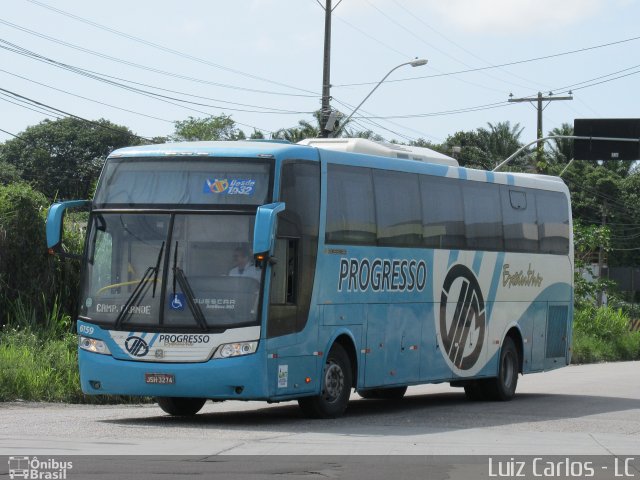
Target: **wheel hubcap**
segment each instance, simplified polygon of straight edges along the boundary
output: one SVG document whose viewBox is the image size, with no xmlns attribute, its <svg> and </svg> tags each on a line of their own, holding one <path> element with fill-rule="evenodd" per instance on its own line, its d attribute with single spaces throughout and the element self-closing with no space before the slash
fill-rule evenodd
<svg viewBox="0 0 640 480">
<path fill-rule="evenodd" d="M 326 370 L 324 380 L 324 389 L 325 399 L 330 402 L 337 400 L 340 396 L 344 388 L 344 374 L 340 366 L 332 362 L 330 362 Z"/>
</svg>

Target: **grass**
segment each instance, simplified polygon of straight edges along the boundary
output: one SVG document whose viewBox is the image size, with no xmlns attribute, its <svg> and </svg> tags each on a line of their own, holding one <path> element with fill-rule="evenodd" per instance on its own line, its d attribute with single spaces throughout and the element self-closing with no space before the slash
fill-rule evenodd
<svg viewBox="0 0 640 480">
<path fill-rule="evenodd" d="M 633 332 L 629 330 L 630 323 L 628 317 L 620 309 L 616 309 L 605 306 L 598 308 L 591 306 L 586 306 L 576 309 L 574 321 L 574 330 L 572 363 L 589 363 L 609 361 L 640 360 L 640 332 Z"/>
<path fill-rule="evenodd" d="M 16 300 L 11 309 L 11 321 L 0 329 L 0 401 L 14 401 L 18 400 L 33 401 L 110 404 L 117 403 L 144 403 L 151 400 L 147 398 L 122 396 L 92 396 L 83 394 L 80 385 L 77 350 L 77 335 L 71 331 L 72 322 L 69 316 L 62 313 L 55 301 L 49 316 L 36 323 L 35 310 Z"/>
<path fill-rule="evenodd" d="M 25 400 L 60 402 L 77 402 L 82 400 L 84 396 L 80 390 L 79 377 L 77 365 L 77 343 L 76 336 L 67 332 L 61 338 L 47 338 L 28 329 L 5 328 L 0 335 L 0 371 L 0 401 Z"/>
</svg>

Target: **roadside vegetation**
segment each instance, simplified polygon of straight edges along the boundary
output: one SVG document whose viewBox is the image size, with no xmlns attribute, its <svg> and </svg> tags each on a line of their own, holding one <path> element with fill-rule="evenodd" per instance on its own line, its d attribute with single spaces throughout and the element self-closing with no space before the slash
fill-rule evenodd
<svg viewBox="0 0 640 480">
<path fill-rule="evenodd" d="M 142 141 L 126 127 L 99 120 L 89 125 L 78 119 L 66 118 L 53 121 L 47 120 L 28 128 L 17 137 L 0 144 L 0 401 L 25 400 L 96 403 L 139 402 L 137 398 L 84 396 L 80 390 L 74 322 L 78 302 L 79 260 L 52 258 L 46 253 L 45 218 L 48 206 L 54 201 L 90 197 L 105 159 L 111 150 Z M 536 171 L 557 175 L 567 167 L 563 177 L 571 190 L 575 232 L 576 273 L 575 292 L 575 318 L 573 334 L 573 363 L 640 359 L 640 332 L 629 331 L 630 319 L 640 319 L 639 299 L 616 293 L 611 283 L 604 281 L 587 281 L 594 256 L 601 247 L 607 254 L 609 266 L 640 266 L 640 251 L 635 247 L 640 223 L 640 171 L 629 163 L 613 161 L 598 166 L 595 162 L 568 162 L 573 156 L 570 142 L 558 141 L 545 153 L 543 162 L 537 162 L 532 155 L 524 154 L 509 166 L 513 171 Z M 489 169 L 520 146 L 522 128 L 502 122 L 470 131 L 456 132 L 437 145 L 421 139 L 411 142 L 415 146 L 427 147 L 449 154 L 458 147 L 458 161 L 462 166 Z M 189 119 L 176 122 L 174 136 L 152 139 L 158 142 L 170 140 L 228 140 L 264 137 L 258 130 L 246 135 L 229 116 Z M 83 245 L 87 213 L 69 213 L 65 219 L 64 251 L 79 255 Z M 272 137 L 294 142 L 319 135 L 316 123 L 301 120 L 295 126 L 278 130 Z M 353 131 L 348 124 L 344 131 L 345 136 L 383 140 L 370 131 Z M 609 202 L 607 216 L 610 227 L 599 227 L 597 219 L 601 218 L 603 197 Z M 595 306 L 600 291 L 605 292 L 609 306 Z M 550 134 L 572 134 L 571 125 L 565 125 Z"/>
<path fill-rule="evenodd" d="M 629 331 L 629 317 L 623 312 L 622 308 L 584 306 L 575 310 L 574 321 L 573 352 L 572 363 L 590 363 L 607 361 L 640 360 L 640 331 Z"/>
</svg>

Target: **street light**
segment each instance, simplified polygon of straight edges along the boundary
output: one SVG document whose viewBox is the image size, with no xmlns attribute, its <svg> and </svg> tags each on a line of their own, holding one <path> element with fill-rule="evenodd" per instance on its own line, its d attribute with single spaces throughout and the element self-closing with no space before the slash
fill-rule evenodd
<svg viewBox="0 0 640 480">
<path fill-rule="evenodd" d="M 374 92 L 389 76 L 392 73 L 399 68 L 408 65 L 415 67 L 426 65 L 428 61 L 427 59 L 419 59 L 417 58 L 411 61 L 403 63 L 391 69 L 375 86 L 369 93 L 351 113 L 341 124 L 341 126 L 334 132 L 330 133 L 330 137 L 334 137 L 341 132 L 341 131 L 351 118 L 365 102 Z"/>
</svg>

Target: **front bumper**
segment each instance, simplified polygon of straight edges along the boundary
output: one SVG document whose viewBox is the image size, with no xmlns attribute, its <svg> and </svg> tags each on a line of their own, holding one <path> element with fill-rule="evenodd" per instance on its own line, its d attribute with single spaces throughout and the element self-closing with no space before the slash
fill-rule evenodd
<svg viewBox="0 0 640 480">
<path fill-rule="evenodd" d="M 200 363 L 167 363 L 118 360 L 111 356 L 94 353 L 79 349 L 80 380 L 83 392 L 92 395 L 111 394 L 141 396 L 180 397 L 196 397 L 214 399 L 236 399 L 240 400 L 263 399 L 268 398 L 268 390 L 266 370 L 266 359 L 262 350 L 250 355 L 245 356 L 211 360 Z M 175 384 L 148 384 L 145 380 L 145 373 L 156 373 L 171 374 L 175 376 Z"/>
</svg>

